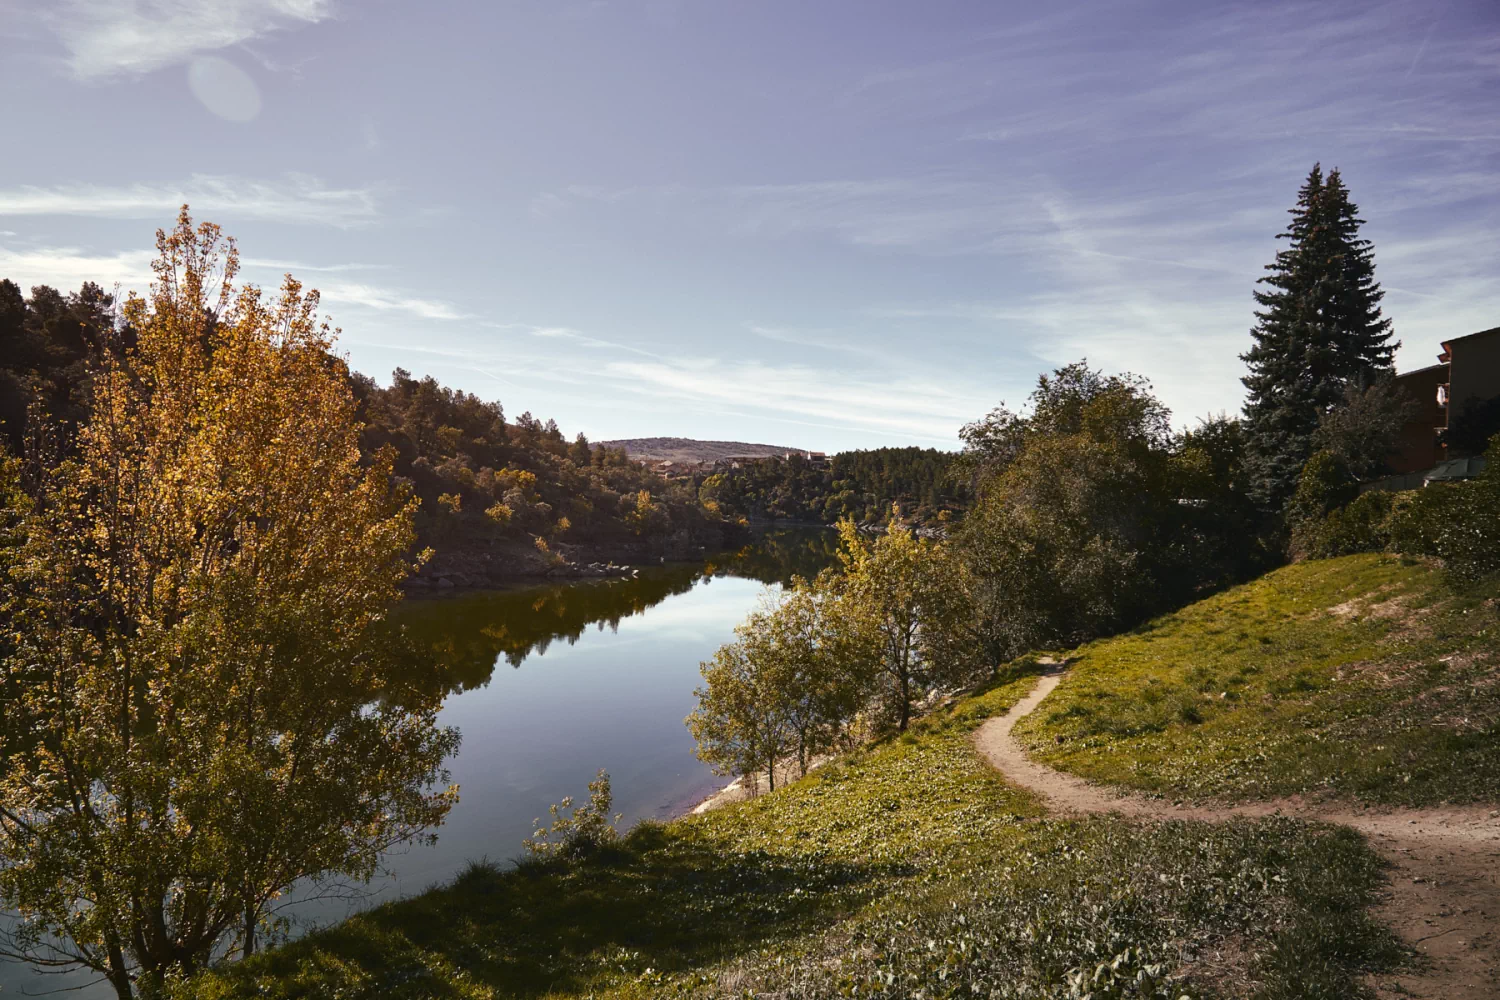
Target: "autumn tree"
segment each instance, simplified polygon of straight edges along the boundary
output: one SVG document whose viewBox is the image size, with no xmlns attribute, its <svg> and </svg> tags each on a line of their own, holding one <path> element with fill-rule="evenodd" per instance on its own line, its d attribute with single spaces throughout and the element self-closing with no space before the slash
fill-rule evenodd
<svg viewBox="0 0 1500 1000">
<path fill-rule="evenodd" d="M 384 851 L 440 823 L 454 800 L 441 765 L 458 738 L 435 724 L 437 697 L 401 683 L 393 631 L 381 623 L 411 565 L 415 500 L 394 486 L 388 450 L 361 466 L 355 404 L 343 364 L 332 352 L 334 333 L 315 317 L 319 297 L 288 276 L 276 297 L 235 283 L 238 253 L 214 225 L 193 226 L 185 207 L 173 231 L 159 233 L 150 296 L 127 300 L 123 317 L 139 340 L 128 352 L 104 352 L 91 381 L 91 416 L 78 437 L 76 459 L 54 466 L 29 491 L 5 490 L 5 576 L 0 582 L 0 679 L 6 699 L 0 730 L 0 899 L 19 919 L 7 929 L 6 955 L 46 966 L 84 966 L 103 975 L 121 998 L 151 994 L 172 977 L 191 975 L 217 954 L 253 952 L 270 904 L 302 879 L 372 876 Z"/>
</svg>

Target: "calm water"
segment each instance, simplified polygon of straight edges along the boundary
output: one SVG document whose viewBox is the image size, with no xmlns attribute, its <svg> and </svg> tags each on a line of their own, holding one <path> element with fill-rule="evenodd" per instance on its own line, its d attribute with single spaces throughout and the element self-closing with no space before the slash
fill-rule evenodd
<svg viewBox="0 0 1500 1000">
<path fill-rule="evenodd" d="M 616 807 L 627 825 L 641 818 L 669 818 L 704 798 L 724 783 L 693 756 L 693 741 L 682 720 L 693 707 L 699 664 L 725 641 L 766 589 L 796 574 L 811 576 L 832 561 L 836 538 L 832 531 L 797 529 L 766 532 L 741 552 L 722 554 L 702 564 L 645 568 L 638 578 L 481 593 L 406 605 L 401 619 L 440 665 L 433 681 L 449 690 L 439 722 L 460 728 L 464 743 L 449 769 L 462 794 L 434 846 L 408 849 L 387 859 L 389 872 L 354 898 L 298 904 L 289 915 L 301 926 L 327 922 L 353 910 L 444 882 L 471 859 L 506 860 L 517 856 L 534 820 L 565 795 L 585 798 L 587 783 L 601 767 L 610 772 Z M 8 993 L 35 992 L 88 982 L 86 978 L 38 978 L 19 966 L 0 967 L 0 984 Z M 111 991 L 94 989 L 68 994 L 75 997 L 112 996 Z"/>
</svg>

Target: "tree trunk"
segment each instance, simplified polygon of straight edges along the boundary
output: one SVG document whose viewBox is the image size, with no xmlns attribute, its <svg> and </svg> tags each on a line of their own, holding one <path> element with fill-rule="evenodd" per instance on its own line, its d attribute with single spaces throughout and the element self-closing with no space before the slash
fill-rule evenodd
<svg viewBox="0 0 1500 1000">
<path fill-rule="evenodd" d="M 247 905 L 244 914 L 244 940 L 243 957 L 247 958 L 254 954 L 256 947 L 256 937 L 257 915 L 254 907 Z"/>
<path fill-rule="evenodd" d="M 903 670 L 900 676 L 901 700 L 900 712 L 899 731 L 903 732 L 907 731 L 910 715 L 910 680 L 908 672 Z"/>
<path fill-rule="evenodd" d="M 116 991 L 119 1000 L 133 1000 L 134 994 L 131 980 L 122 950 L 112 934 L 108 944 L 110 970 L 107 977 Z"/>
</svg>

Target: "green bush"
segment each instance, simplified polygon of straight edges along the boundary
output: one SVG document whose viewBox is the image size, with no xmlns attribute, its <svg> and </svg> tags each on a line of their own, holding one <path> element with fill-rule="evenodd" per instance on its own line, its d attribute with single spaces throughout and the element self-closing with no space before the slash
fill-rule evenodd
<svg viewBox="0 0 1500 1000">
<path fill-rule="evenodd" d="M 1352 502 L 1359 496 L 1357 482 L 1343 461 L 1327 450 L 1315 453 L 1305 465 L 1295 494 L 1289 502 L 1286 512 L 1287 522 L 1291 529 L 1289 554 L 1295 559 L 1321 556 L 1323 552 L 1328 517 L 1331 513 Z"/>
<path fill-rule="evenodd" d="M 1387 527 L 1391 549 L 1402 554 L 1417 556 L 1436 556 L 1438 552 L 1438 536 L 1442 527 L 1454 514 L 1454 486 L 1439 485 L 1401 493 L 1392 510 Z"/>
<path fill-rule="evenodd" d="M 1472 582 L 1500 572 L 1500 434 L 1490 439 L 1486 470 L 1475 480 L 1448 485 L 1427 486 L 1390 518 L 1389 532 L 1391 547 L 1404 554 L 1438 556 L 1452 576 L 1461 581 Z"/>
<path fill-rule="evenodd" d="M 1303 522 L 1294 532 L 1294 544 L 1298 546 L 1298 554 L 1310 558 L 1327 558 L 1363 552 L 1384 551 L 1390 544 L 1390 519 L 1393 508 L 1393 494 L 1382 491 L 1373 491 L 1361 495 L 1348 504 L 1331 512 L 1322 520 Z"/>
</svg>

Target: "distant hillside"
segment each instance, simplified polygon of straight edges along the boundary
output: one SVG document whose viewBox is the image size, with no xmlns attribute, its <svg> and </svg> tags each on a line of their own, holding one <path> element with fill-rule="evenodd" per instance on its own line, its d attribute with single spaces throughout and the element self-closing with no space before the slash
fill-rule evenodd
<svg viewBox="0 0 1500 1000">
<path fill-rule="evenodd" d="M 645 438 L 612 440 L 595 443 L 610 448 L 623 448 L 631 459 L 655 461 L 710 462 L 733 456 L 764 456 L 783 455 L 789 452 L 806 450 L 792 447 L 729 441 L 707 441 L 670 437 Z"/>
</svg>

